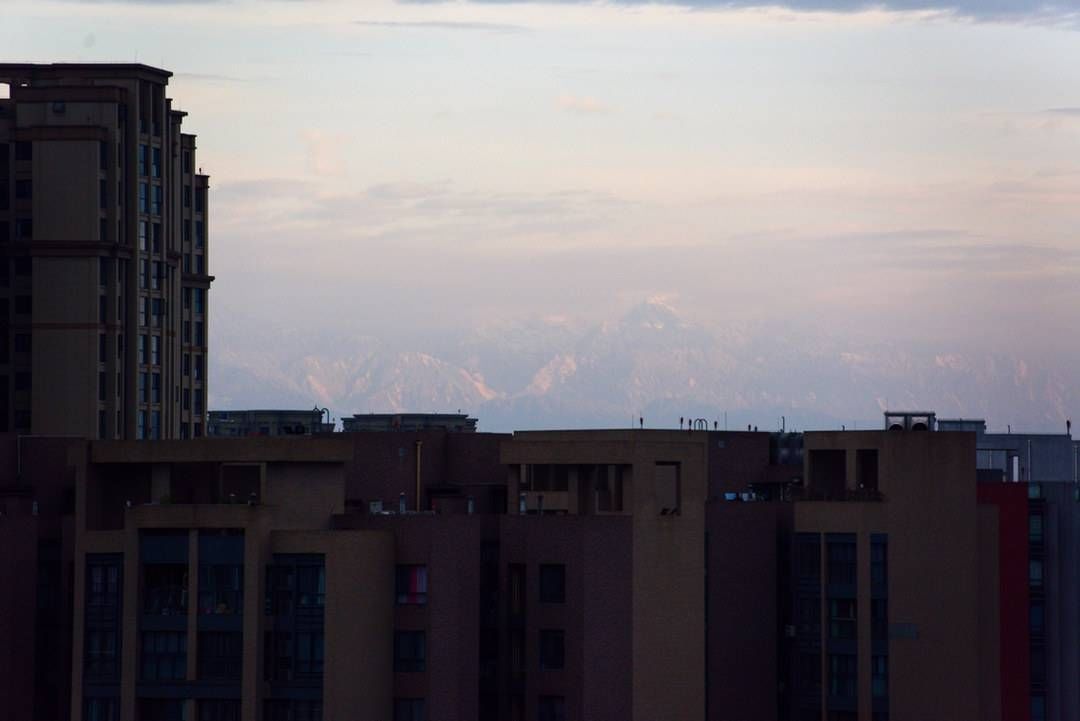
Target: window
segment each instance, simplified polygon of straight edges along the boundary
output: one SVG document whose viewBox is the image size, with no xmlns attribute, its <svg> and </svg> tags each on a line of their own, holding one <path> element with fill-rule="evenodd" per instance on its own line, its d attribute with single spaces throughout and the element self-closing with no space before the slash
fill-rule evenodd
<svg viewBox="0 0 1080 721">
<path fill-rule="evenodd" d="M 99 179 L 99 209 L 104 210 L 108 208 L 108 181 L 105 179 Z"/>
<path fill-rule="evenodd" d="M 8 221 L 0 221 L 0 242 L 6 243 L 10 241 L 10 226 Z M 0 191 L 2 191 L 1 187 Z"/>
<path fill-rule="evenodd" d="M 1031 714 L 1030 717 L 1031 721 L 1046 721 L 1046 700 L 1044 695 L 1032 695 L 1030 701 Z"/>
<path fill-rule="evenodd" d="M 99 258 L 99 286 L 107 286 L 109 281 L 110 269 L 112 262 L 109 258 Z"/>
<path fill-rule="evenodd" d="M 148 233 L 148 222 L 140 220 L 138 226 L 139 250 L 143 251 L 147 251 Z"/>
<path fill-rule="evenodd" d="M 1029 586 L 1033 589 L 1042 589 L 1043 583 L 1043 562 L 1040 560 L 1029 560 Z"/>
<path fill-rule="evenodd" d="M 887 536 L 884 534 L 873 534 L 871 537 L 871 584 L 879 587 L 883 587 L 887 585 L 888 576 L 887 571 Z"/>
<path fill-rule="evenodd" d="M 324 632 L 300 632 L 296 633 L 295 677 L 300 679 L 321 677 L 324 669 Z"/>
<path fill-rule="evenodd" d="M 196 321 L 195 325 L 194 344 L 198 346 L 205 346 L 205 325 L 203 321 Z"/>
<path fill-rule="evenodd" d="M 830 599 L 829 603 L 830 615 L 830 639 L 854 639 L 856 635 L 856 601 L 852 599 Z"/>
<path fill-rule="evenodd" d="M 14 377 L 14 389 L 17 391 L 27 391 L 31 390 L 32 382 L 31 372 L 17 372 Z"/>
<path fill-rule="evenodd" d="M 195 245 L 199 248 L 203 247 L 205 243 L 205 225 L 203 221 L 195 221 Z"/>
<path fill-rule="evenodd" d="M 238 564 L 216 564 L 200 566 L 199 601 L 199 613 L 203 615 L 230 615 L 241 614 L 243 610 L 243 566 Z"/>
<path fill-rule="evenodd" d="M 564 668 L 565 654 L 565 635 L 563 630 L 545 630 L 539 632 L 539 658 L 541 670 L 560 670 Z"/>
<path fill-rule="evenodd" d="M 856 581 L 856 547 L 853 534 L 837 534 L 828 538 L 828 583 L 832 585 L 854 585 Z"/>
<path fill-rule="evenodd" d="M 156 290 L 160 288 L 160 283 L 162 276 L 162 269 L 160 261 L 152 261 L 150 268 L 151 271 L 150 276 L 150 285 L 151 289 Z"/>
<path fill-rule="evenodd" d="M 183 188 L 183 207 L 190 208 L 192 204 L 192 191 L 191 186 L 185 185 Z"/>
<path fill-rule="evenodd" d="M 143 334 L 139 336 L 138 351 L 138 362 L 140 365 L 144 365 L 148 363 L 149 355 L 149 340 L 150 336 Z"/>
<path fill-rule="evenodd" d="M 163 192 L 161 186 L 152 186 L 150 214 L 155 215 L 161 215 L 162 211 L 162 200 Z"/>
<path fill-rule="evenodd" d="M 854 698 L 856 694 L 856 656 L 852 654 L 829 654 L 829 692 L 831 696 L 849 698 Z"/>
<path fill-rule="evenodd" d="M 151 152 L 152 161 L 151 164 L 151 177 L 156 178 L 161 178 L 161 164 L 162 154 L 160 148 L 154 147 Z"/>
<path fill-rule="evenodd" d="M 198 679 L 203 680 L 239 680 L 241 671 L 243 655 L 242 633 L 238 631 L 221 632 L 217 631 L 200 631 L 198 638 Z"/>
<path fill-rule="evenodd" d="M 192 157 L 190 151 L 184 151 L 182 155 L 182 168 L 184 173 L 191 173 L 192 165 Z"/>
<path fill-rule="evenodd" d="M 423 605 L 427 604 L 428 584 L 428 571 L 426 565 L 397 565 L 396 570 L 396 605 Z"/>
<path fill-rule="evenodd" d="M 191 389 L 189 388 L 183 390 L 183 410 L 190 410 L 191 404 Z"/>
<path fill-rule="evenodd" d="M 1041 545 L 1044 540 L 1044 516 L 1040 513 L 1033 513 L 1029 515 L 1029 543 L 1036 545 Z"/>
<path fill-rule="evenodd" d="M 185 310 L 190 310 L 191 306 L 192 294 L 192 288 L 184 288 L 182 292 L 183 306 Z"/>
<path fill-rule="evenodd" d="M 204 263 L 205 259 L 205 256 L 201 254 L 196 254 L 195 257 L 196 264 L 195 267 L 195 273 L 199 275 L 205 274 L 205 267 Z"/>
<path fill-rule="evenodd" d="M 153 440 L 161 440 L 161 412 L 158 410 L 152 410 L 150 416 L 150 438 Z"/>
<path fill-rule="evenodd" d="M 156 254 L 161 253 L 162 229 L 162 223 L 155 222 L 151 226 L 152 252 Z"/>
<path fill-rule="evenodd" d="M 204 304 L 205 290 L 201 288 L 193 288 L 193 299 L 194 311 L 197 313 L 204 313 Z"/>
<path fill-rule="evenodd" d="M 14 337 L 14 349 L 16 353 L 30 353 L 31 349 L 32 337 L 30 333 L 16 333 Z"/>
<path fill-rule="evenodd" d="M 204 212 L 206 207 L 206 196 L 207 192 L 206 188 L 199 188 L 196 192 L 196 212 Z"/>
<path fill-rule="evenodd" d="M 799 689 L 812 693 L 819 692 L 821 685 L 821 663 L 820 654 L 816 652 L 803 652 L 798 654 L 797 669 L 798 685 Z"/>
<path fill-rule="evenodd" d="M 537 711 L 537 721 L 565 721 L 566 717 L 565 710 L 565 699 L 561 696 L 546 696 L 539 696 Z"/>
<path fill-rule="evenodd" d="M 144 144 L 139 144 L 138 161 L 138 172 L 139 176 L 147 176 L 148 158 L 149 150 L 148 146 Z"/>
<path fill-rule="evenodd" d="M 1029 609 L 1029 628 L 1031 636 L 1039 637 L 1043 635 L 1045 631 L 1045 609 L 1044 602 L 1040 601 L 1031 601 Z"/>
<path fill-rule="evenodd" d="M 819 534 L 802 533 L 797 535 L 796 559 L 798 579 L 805 581 L 809 581 L 815 584 L 820 583 L 821 555 Z"/>
<path fill-rule="evenodd" d="M 98 400 L 101 402 L 105 402 L 107 397 L 106 392 L 106 373 L 102 371 L 99 371 L 98 376 Z M 102 420 L 102 424 L 103 426 L 103 417 Z"/>
<path fill-rule="evenodd" d="M 15 198 L 18 200 L 28 200 L 32 199 L 32 181 L 27 179 L 15 180 Z"/>
<path fill-rule="evenodd" d="M 15 220 L 15 239 L 18 240 L 29 241 L 33 239 L 33 223 L 31 219 L 23 218 L 19 218 Z"/>
<path fill-rule="evenodd" d="M 84 721 L 119 721 L 119 698 L 114 697 L 110 698 L 86 698 L 85 702 Z"/>
<path fill-rule="evenodd" d="M 99 323 L 105 324 L 108 321 L 109 309 L 108 297 L 102 294 L 99 298 Z"/>
<path fill-rule="evenodd" d="M 105 171 L 108 170 L 109 164 L 109 150 L 107 142 L 103 141 L 99 141 L 99 170 Z"/>
<path fill-rule="evenodd" d="M 266 615 L 288 615 L 309 610 L 321 610 L 325 603 L 325 563 L 322 557 L 317 556 L 296 558 L 285 556 L 267 568 L 266 583 Z M 196 424 L 196 437 L 200 436 L 201 424 Z"/>
<path fill-rule="evenodd" d="M 143 613 L 149 615 L 174 616 L 186 614 L 187 603 L 187 565 L 176 563 L 145 564 L 143 571 Z"/>
<path fill-rule="evenodd" d="M 425 700 L 421 698 L 394 698 L 394 721 L 426 721 L 426 717 Z"/>
<path fill-rule="evenodd" d="M 565 564 L 541 564 L 539 570 L 540 595 L 539 599 L 541 603 L 565 603 Z"/>
<path fill-rule="evenodd" d="M 32 142 L 28 141 L 20 141 L 15 143 L 15 161 L 31 161 L 33 156 L 33 149 Z"/>
<path fill-rule="evenodd" d="M 151 352 L 150 356 L 152 365 L 161 365 L 161 337 L 156 335 L 149 336 L 151 344 Z"/>
<path fill-rule="evenodd" d="M 139 410 L 137 414 L 136 440 L 142 440 L 146 438 L 147 414 L 145 410 Z"/>
<path fill-rule="evenodd" d="M 1034 684 L 1040 685 L 1045 683 L 1046 679 L 1046 658 L 1045 647 L 1041 645 L 1032 645 L 1029 650 L 1030 664 L 1030 681 Z"/>
<path fill-rule="evenodd" d="M 141 679 L 146 681 L 185 680 L 187 668 L 186 656 L 187 650 L 187 631 L 142 631 L 141 660 Z"/>
<path fill-rule="evenodd" d="M 877 641 L 884 641 L 888 640 L 888 601 L 885 599 L 871 599 L 871 639 Z"/>
<path fill-rule="evenodd" d="M 872 697 L 876 699 L 886 698 L 888 695 L 888 656 L 884 655 L 872 655 Z"/>
<path fill-rule="evenodd" d="M 233 699 L 199 699 L 198 704 L 198 721 L 240 721 L 240 701 Z"/>
<path fill-rule="evenodd" d="M 188 721 L 185 711 L 185 701 L 181 699 L 138 699 L 138 713 L 136 717 L 141 721 Z"/>
<path fill-rule="evenodd" d="M 139 212 L 146 214 L 149 212 L 149 187 L 147 183 L 143 182 L 139 184 Z"/>
<path fill-rule="evenodd" d="M 394 671 L 399 672 L 423 672 L 426 667 L 426 636 L 424 631 L 400 631 L 395 631 L 394 652 Z"/>
<path fill-rule="evenodd" d="M 322 721 L 322 705 L 321 701 L 272 699 L 266 701 L 264 707 L 264 721 Z"/>
</svg>

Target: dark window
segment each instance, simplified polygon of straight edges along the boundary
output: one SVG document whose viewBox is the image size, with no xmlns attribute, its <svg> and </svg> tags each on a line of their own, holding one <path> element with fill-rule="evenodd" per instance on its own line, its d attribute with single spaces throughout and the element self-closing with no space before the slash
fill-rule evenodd
<svg viewBox="0 0 1080 721">
<path fill-rule="evenodd" d="M 140 144 L 138 154 L 138 172 L 139 176 L 146 176 L 147 172 L 149 152 L 148 146 L 144 144 Z"/>
<path fill-rule="evenodd" d="M 270 699 L 266 701 L 264 707 L 264 721 L 322 721 L 322 701 Z"/>
<path fill-rule="evenodd" d="M 192 163 L 192 157 L 190 151 L 184 151 L 182 155 L 182 167 L 184 173 L 191 173 Z"/>
<path fill-rule="evenodd" d="M 143 631 L 140 659 L 141 678 L 146 681 L 182 680 L 186 678 L 187 656 L 187 631 Z"/>
<path fill-rule="evenodd" d="M 198 703 L 198 721 L 240 721 L 240 701 L 233 699 L 200 699 Z"/>
<path fill-rule="evenodd" d="M 539 571 L 540 595 L 539 599 L 541 603 L 565 603 L 565 564 L 540 564 Z"/>
<path fill-rule="evenodd" d="M 162 202 L 163 192 L 161 186 L 155 186 L 157 185 L 151 187 L 151 202 L 150 213 L 153 215 L 160 215 L 162 212 Z"/>
<path fill-rule="evenodd" d="M 139 249 L 143 251 L 147 251 L 148 233 L 148 223 L 145 221 L 139 221 L 138 226 L 138 231 Z"/>
<path fill-rule="evenodd" d="M 831 599 L 829 603 L 830 619 L 830 639 L 854 639 L 856 635 L 856 601 L 852 599 Z"/>
<path fill-rule="evenodd" d="M 295 653 L 295 677 L 299 679 L 322 677 L 324 667 L 324 632 L 299 632 L 295 634 L 296 640 Z"/>
<path fill-rule="evenodd" d="M 10 241 L 10 226 L 8 221 L 4 220 L 0 222 L 0 241 L 5 243 Z"/>
<path fill-rule="evenodd" d="M 30 200 L 32 197 L 32 181 L 27 179 L 15 180 L 15 198 L 21 200 Z"/>
<path fill-rule="evenodd" d="M 103 371 L 99 371 L 98 376 L 98 401 L 104 402 L 107 396 L 106 391 L 106 373 Z"/>
<path fill-rule="evenodd" d="M 829 654 L 829 692 L 831 696 L 847 698 L 854 698 L 856 694 L 856 681 L 857 671 L 856 656 L 852 654 Z"/>
<path fill-rule="evenodd" d="M 200 631 L 198 638 L 198 679 L 203 680 L 236 680 L 240 679 L 243 654 L 242 633 L 238 631 L 223 632 L 211 631 Z"/>
<path fill-rule="evenodd" d="M 33 239 L 33 223 L 31 219 L 23 218 L 19 218 L 15 220 L 15 236 L 16 240 L 29 241 Z"/>
<path fill-rule="evenodd" d="M 161 364 L 161 337 L 156 335 L 149 336 L 151 345 L 150 362 L 151 364 L 156 366 Z"/>
<path fill-rule="evenodd" d="M 871 584 L 877 586 L 886 586 L 888 578 L 887 555 L 887 538 L 882 534 L 876 534 L 872 536 L 870 549 L 871 553 Z"/>
<path fill-rule="evenodd" d="M 394 648 L 394 668 L 396 672 L 423 672 L 426 667 L 426 636 L 424 631 L 400 631 L 395 631 Z"/>
<path fill-rule="evenodd" d="M 856 479 L 859 490 L 878 491 L 878 453 L 877 449 L 860 449 L 856 451 Z"/>
<path fill-rule="evenodd" d="M 138 721 L 188 721 L 185 712 L 185 701 L 180 699 L 138 699 Z"/>
<path fill-rule="evenodd" d="M 170 616 L 186 614 L 187 582 L 188 565 L 175 563 L 163 564 L 146 564 L 143 570 L 144 598 L 143 613 L 150 615 L 163 615 Z"/>
<path fill-rule="evenodd" d="M 1031 601 L 1029 609 L 1029 628 L 1032 636 L 1041 637 L 1045 631 L 1045 609 L 1044 602 L 1040 601 Z"/>
<path fill-rule="evenodd" d="M 205 615 L 230 615 L 241 614 L 243 610 L 243 566 L 239 564 L 200 565 L 199 600 L 199 613 Z"/>
<path fill-rule="evenodd" d="M 84 721 L 119 721 L 119 698 L 86 698 L 84 705 Z"/>
<path fill-rule="evenodd" d="M 109 166 L 109 150 L 107 142 L 103 141 L 99 141 L 99 170 L 107 170 Z"/>
<path fill-rule="evenodd" d="M 121 629 L 122 577 L 122 560 L 118 557 L 107 559 L 100 556 L 88 556 L 86 571 L 86 595 L 85 610 L 86 628 L 84 640 L 84 673 L 89 680 L 119 680 L 119 646 Z"/>
<path fill-rule="evenodd" d="M 152 253 L 161 253 L 162 231 L 162 223 L 154 222 L 151 226 Z"/>
<path fill-rule="evenodd" d="M 15 276 L 27 276 L 32 274 L 32 258 L 29 256 L 18 256 L 13 259 L 14 269 Z"/>
<path fill-rule="evenodd" d="M 287 615 L 312 609 L 322 610 L 325 602 L 325 564 L 322 557 L 301 557 L 295 560 L 285 557 L 268 568 L 266 579 L 266 615 Z"/>
<path fill-rule="evenodd" d="M 884 655 L 872 655 L 872 697 L 876 699 L 886 698 L 888 695 L 888 656 Z"/>
<path fill-rule="evenodd" d="M 1033 684 L 1041 684 L 1045 683 L 1046 677 L 1046 659 L 1045 648 L 1040 645 L 1038 646 L 1031 646 L 1029 654 L 1030 660 L 1030 679 Z"/>
<path fill-rule="evenodd" d="M 539 658 L 541 670 L 560 670 L 564 668 L 565 654 L 565 635 L 563 630 L 555 630 L 545 629 L 539 631 Z"/>
<path fill-rule="evenodd" d="M 879 640 L 883 641 L 888 639 L 888 601 L 885 599 L 871 599 L 871 634 L 872 640 L 878 641 Z"/>
<path fill-rule="evenodd" d="M 799 579 L 813 582 L 814 584 L 820 583 L 821 570 L 821 561 L 820 538 L 818 534 L 805 534 L 798 534 L 796 555 L 797 573 Z"/>
<path fill-rule="evenodd" d="M 14 349 L 16 353 L 30 353 L 31 351 L 32 337 L 30 333 L 16 333 L 14 337 Z"/>
<path fill-rule="evenodd" d="M 151 176 L 155 178 L 161 178 L 161 160 L 162 156 L 160 148 L 154 147 L 156 148 L 152 148 L 151 155 L 152 159 L 151 166 Z"/>
<path fill-rule="evenodd" d="M 27 391 L 31 390 L 32 382 L 31 372 L 17 372 L 14 377 L 14 389 L 17 391 Z"/>
<path fill-rule="evenodd" d="M 32 142 L 28 141 L 20 141 L 15 143 L 15 161 L 28 161 L 32 160 L 33 154 L 33 149 Z"/>
<path fill-rule="evenodd" d="M 204 246 L 205 242 L 205 225 L 203 221 L 196 221 L 195 226 L 195 246 L 200 248 Z"/>
<path fill-rule="evenodd" d="M 537 715 L 537 721 L 565 721 L 566 717 L 565 710 L 565 699 L 561 696 L 540 696 L 538 700 Z"/>
<path fill-rule="evenodd" d="M 196 192 L 196 211 L 201 212 L 205 211 L 207 190 L 204 188 L 199 188 Z"/>
<path fill-rule="evenodd" d="M 108 297 L 102 294 L 99 298 L 99 323 L 105 323 L 108 321 L 109 309 Z"/>
<path fill-rule="evenodd" d="M 1030 714 L 1031 721 L 1046 721 L 1046 697 L 1040 694 L 1031 696 L 1030 702 L 1031 716 Z"/>
<path fill-rule="evenodd" d="M 99 286 L 107 286 L 109 281 L 110 269 L 112 264 L 112 260 L 108 258 L 99 258 Z"/>
<path fill-rule="evenodd" d="M 147 183 L 144 182 L 139 184 L 139 212 L 144 213 L 144 214 L 149 212 L 149 187 Z"/>
<path fill-rule="evenodd" d="M 428 570 L 426 565 L 397 565 L 396 570 L 396 605 L 423 605 L 427 604 L 428 588 Z"/>
<path fill-rule="evenodd" d="M 1044 540 L 1044 516 L 1040 513 L 1033 513 L 1029 515 L 1029 542 L 1034 545 L 1041 545 Z"/>
<path fill-rule="evenodd" d="M 105 179 L 99 179 L 99 208 L 103 210 L 108 208 L 108 181 Z"/>
<path fill-rule="evenodd" d="M 1029 561 L 1029 584 L 1032 589 L 1042 589 L 1043 585 L 1043 562 L 1040 560 L 1033 559 Z"/>
<path fill-rule="evenodd" d="M 425 700 L 421 698 L 394 698 L 394 712 L 393 721 L 426 721 L 426 717 Z"/>
<path fill-rule="evenodd" d="M 192 204 L 192 190 L 189 185 L 185 185 L 182 192 L 183 198 L 183 206 L 186 208 L 190 208 Z"/>
<path fill-rule="evenodd" d="M 802 690 L 813 694 L 820 691 L 821 685 L 821 658 L 819 652 L 803 652 L 798 655 L 798 664 L 797 668 L 798 682 L 798 686 Z"/>
<path fill-rule="evenodd" d="M 828 538 L 828 584 L 854 585 L 856 581 L 856 547 L 854 537 L 844 533 L 842 538 Z"/>
</svg>

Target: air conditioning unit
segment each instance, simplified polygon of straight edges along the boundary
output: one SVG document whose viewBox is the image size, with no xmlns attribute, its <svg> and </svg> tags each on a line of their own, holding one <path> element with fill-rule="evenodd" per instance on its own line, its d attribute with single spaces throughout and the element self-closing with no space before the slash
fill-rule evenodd
<svg viewBox="0 0 1080 721">
<path fill-rule="evenodd" d="M 369 513 L 372 515 L 377 515 L 383 513 L 383 504 L 382 500 L 375 500 L 369 502 Z"/>
</svg>

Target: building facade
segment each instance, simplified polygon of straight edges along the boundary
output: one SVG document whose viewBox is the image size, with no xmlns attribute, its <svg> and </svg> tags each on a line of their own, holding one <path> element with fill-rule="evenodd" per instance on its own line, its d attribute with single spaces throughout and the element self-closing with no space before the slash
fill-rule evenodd
<svg viewBox="0 0 1080 721">
<path fill-rule="evenodd" d="M 181 131 L 185 113 L 174 110 L 165 90 L 171 73 L 143 65 L 0 64 L 0 82 L 8 86 L 8 98 L 0 101 L 0 328 L 0 431 L 129 440 L 197 437 L 205 433 L 209 270 L 208 265 L 208 178 L 197 170 L 195 137 Z"/>
<path fill-rule="evenodd" d="M 333 432 L 334 426 L 329 420 L 328 410 L 316 408 L 308 410 L 283 410 L 279 409 L 253 410 L 210 411 L 206 435 L 210 437 L 228 438 L 261 436 L 304 435 Z"/>
</svg>

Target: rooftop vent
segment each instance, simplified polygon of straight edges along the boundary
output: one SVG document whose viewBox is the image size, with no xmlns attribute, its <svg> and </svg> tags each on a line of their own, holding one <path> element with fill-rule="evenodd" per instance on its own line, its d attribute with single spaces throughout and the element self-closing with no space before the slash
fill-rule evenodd
<svg viewBox="0 0 1080 721">
<path fill-rule="evenodd" d="M 891 431 L 931 431 L 936 430 L 936 414 L 932 412 L 920 412 L 885 412 L 885 429 Z"/>
</svg>

